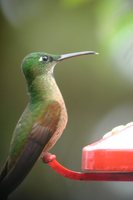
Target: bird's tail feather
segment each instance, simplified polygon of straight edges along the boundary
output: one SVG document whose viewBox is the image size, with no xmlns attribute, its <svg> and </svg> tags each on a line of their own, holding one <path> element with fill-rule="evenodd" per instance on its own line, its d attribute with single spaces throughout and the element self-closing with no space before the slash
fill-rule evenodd
<svg viewBox="0 0 133 200">
<path fill-rule="evenodd" d="M 7 200 L 8 198 L 8 196 L 3 194 L 0 194 L 0 200 Z"/>
<path fill-rule="evenodd" d="M 0 200 L 7 200 L 8 199 L 8 195 L 6 193 L 1 187 L 2 181 L 6 175 L 8 170 L 7 171 L 8 166 L 7 168 L 8 164 L 8 162 L 7 160 L 0 174 Z"/>
<path fill-rule="evenodd" d="M 10 193 L 12 193 L 23 180 L 27 175 L 41 154 L 43 150 L 45 145 L 46 145 L 49 138 L 51 138 L 47 136 L 51 136 L 49 130 L 45 130 L 45 134 L 40 134 L 39 143 L 37 140 L 30 138 L 32 139 L 29 139 L 22 153 L 19 158 L 16 162 L 11 169 L 8 169 L 8 159 L 7 161 L 0 176 L 0 200 L 6 200 L 6 199 Z"/>
<path fill-rule="evenodd" d="M 15 167 L 8 171 L 8 165 L 5 165 L 5 166 L 0 176 L 0 200 L 6 200 L 6 199 L 11 192 L 17 188 L 17 187 L 23 180 L 27 175 L 31 169 L 41 153 L 44 147 L 41 145 L 32 140 L 30 140 L 26 146 L 21 156 L 18 161 L 17 160 Z"/>
</svg>

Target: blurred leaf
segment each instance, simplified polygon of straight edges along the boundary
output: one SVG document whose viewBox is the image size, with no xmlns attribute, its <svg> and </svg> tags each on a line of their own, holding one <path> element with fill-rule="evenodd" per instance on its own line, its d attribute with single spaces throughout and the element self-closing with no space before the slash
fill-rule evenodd
<svg viewBox="0 0 133 200">
<path fill-rule="evenodd" d="M 90 0 L 61 0 L 61 2 L 64 6 L 71 7 L 77 7 L 82 5 L 86 3 L 87 2 L 92 1 Z"/>
</svg>

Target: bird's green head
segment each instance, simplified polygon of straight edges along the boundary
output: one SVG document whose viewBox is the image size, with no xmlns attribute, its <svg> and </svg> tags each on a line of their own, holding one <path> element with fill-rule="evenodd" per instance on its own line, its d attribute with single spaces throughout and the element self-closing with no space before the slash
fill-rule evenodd
<svg viewBox="0 0 133 200">
<path fill-rule="evenodd" d="M 92 51 L 84 51 L 86 52 L 69 53 L 70 54 L 58 55 L 54 55 L 41 52 L 37 52 L 33 53 L 30 54 L 25 57 L 22 63 L 22 69 L 25 76 L 28 82 L 29 81 L 33 81 L 37 76 L 42 75 L 53 74 L 53 70 L 55 65 L 59 62 L 66 59 L 73 57 L 90 54 L 96 54 L 96 52 Z"/>
<path fill-rule="evenodd" d="M 46 53 L 40 52 L 34 52 L 36 53 L 32 53 L 26 56 L 23 60 L 22 65 L 22 69 L 24 74 L 26 78 L 26 79 L 31 80 L 35 80 L 33 79 L 37 77 L 37 76 L 49 73 L 52 73 L 53 71 L 53 69 L 55 65 L 60 57 L 61 56 L 55 55 L 51 55 Z"/>
</svg>

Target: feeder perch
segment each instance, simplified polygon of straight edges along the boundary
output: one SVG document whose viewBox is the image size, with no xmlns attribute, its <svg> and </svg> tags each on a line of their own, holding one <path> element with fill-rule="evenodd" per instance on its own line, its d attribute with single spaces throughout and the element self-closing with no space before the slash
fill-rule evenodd
<svg viewBox="0 0 133 200">
<path fill-rule="evenodd" d="M 124 126 L 119 126 L 113 129 L 109 132 L 103 136 L 103 138 L 96 142 L 84 147 L 82 151 L 82 172 L 78 172 L 70 170 L 61 165 L 56 159 L 56 156 L 51 154 L 46 154 L 48 155 L 43 158 L 43 161 L 49 165 L 51 167 L 58 173 L 67 178 L 74 179 L 72 180 L 93 181 L 133 181 L 133 122 L 131 122 Z"/>
</svg>

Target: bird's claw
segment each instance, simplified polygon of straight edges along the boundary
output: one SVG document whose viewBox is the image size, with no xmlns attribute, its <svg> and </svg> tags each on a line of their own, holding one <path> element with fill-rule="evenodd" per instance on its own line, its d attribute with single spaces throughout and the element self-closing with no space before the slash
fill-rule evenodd
<svg viewBox="0 0 133 200">
<path fill-rule="evenodd" d="M 45 153 L 42 158 L 43 162 L 46 163 L 52 162 L 55 158 L 56 160 L 56 155 L 49 153 Z"/>
</svg>

